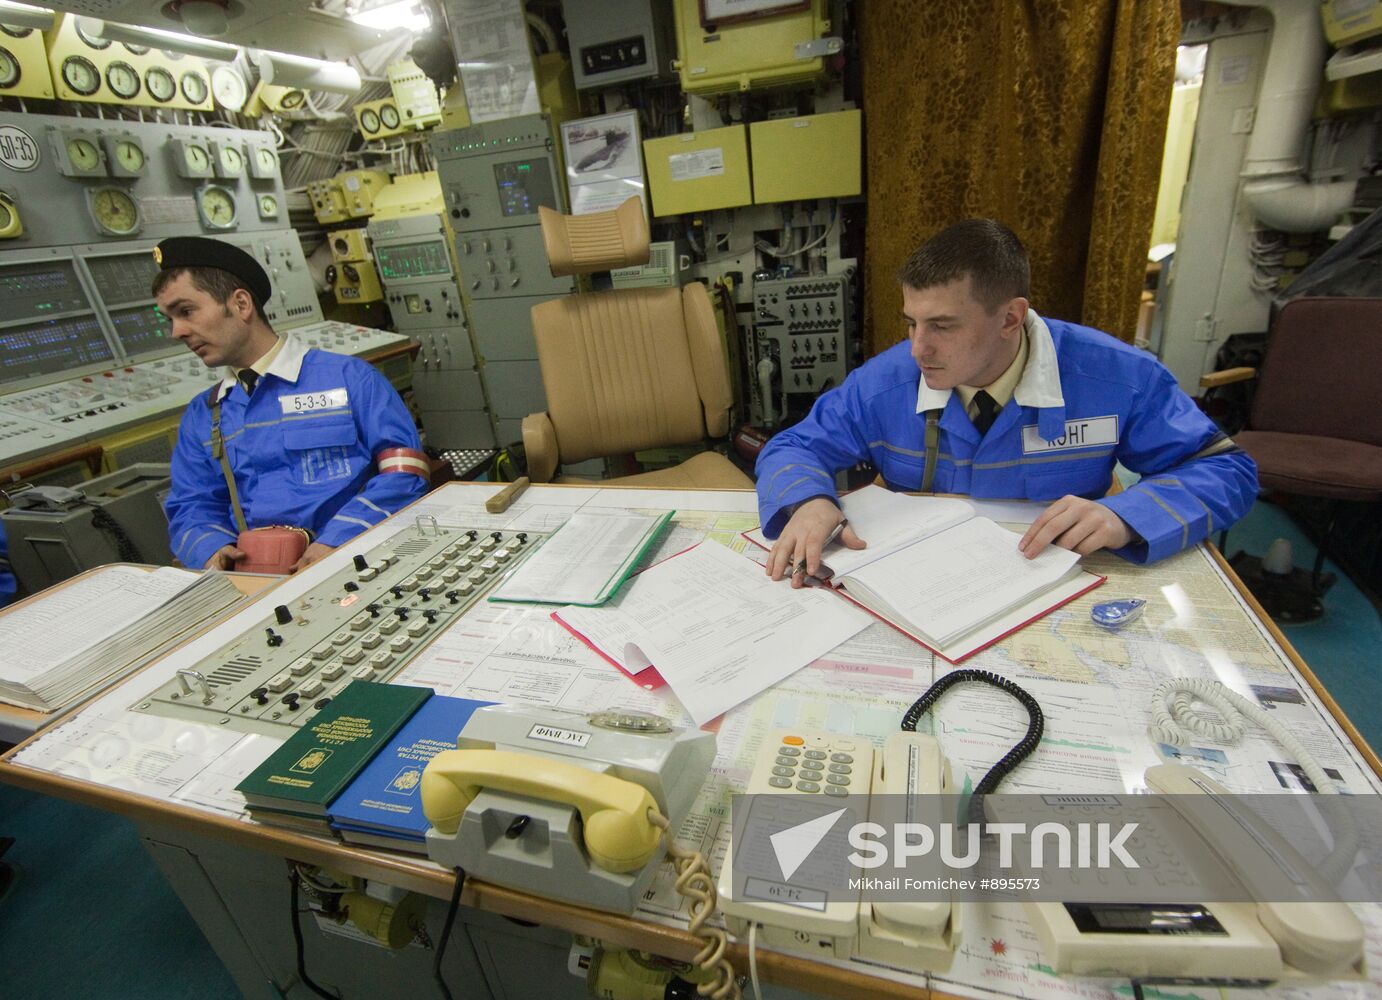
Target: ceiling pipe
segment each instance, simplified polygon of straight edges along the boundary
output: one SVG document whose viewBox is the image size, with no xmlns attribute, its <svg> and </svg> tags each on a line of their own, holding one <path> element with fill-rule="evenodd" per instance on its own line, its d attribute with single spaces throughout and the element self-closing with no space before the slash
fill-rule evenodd
<svg viewBox="0 0 1382 1000">
<path fill-rule="evenodd" d="M 1355 181 L 1340 181 L 1311 184 L 1304 176 L 1302 150 L 1315 105 L 1327 50 L 1318 5 L 1300 0 L 1225 0 L 1228 4 L 1264 8 L 1273 18 L 1274 28 L 1259 91 L 1256 116 L 1241 175 L 1244 180 L 1243 195 L 1254 216 L 1268 227 L 1288 232 L 1314 232 L 1329 228 L 1354 201 Z"/>
</svg>

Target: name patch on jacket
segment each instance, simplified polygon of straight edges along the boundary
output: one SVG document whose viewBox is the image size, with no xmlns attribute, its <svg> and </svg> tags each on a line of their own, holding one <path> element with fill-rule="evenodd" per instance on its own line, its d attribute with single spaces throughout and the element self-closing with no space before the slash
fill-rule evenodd
<svg viewBox="0 0 1382 1000">
<path fill-rule="evenodd" d="M 291 395 L 280 395 L 279 400 L 282 413 L 287 415 L 341 408 L 348 405 L 348 394 L 346 388 L 342 387 L 317 392 Z"/>
<path fill-rule="evenodd" d="M 1048 442 L 1039 434 L 1037 425 L 1027 425 L 1022 428 L 1023 454 L 1029 454 L 1078 449 L 1102 445 L 1112 445 L 1118 442 L 1118 417 L 1114 415 L 1068 420 L 1063 435 L 1055 440 Z"/>
</svg>

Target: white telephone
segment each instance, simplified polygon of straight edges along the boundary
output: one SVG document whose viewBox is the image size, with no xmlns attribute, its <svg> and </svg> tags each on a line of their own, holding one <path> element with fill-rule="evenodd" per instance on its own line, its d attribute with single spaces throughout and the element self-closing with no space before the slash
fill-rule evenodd
<svg viewBox="0 0 1382 1000">
<path fill-rule="evenodd" d="M 919 971 L 941 971 L 948 968 L 960 937 L 959 906 L 952 902 L 866 902 L 860 890 L 830 891 L 763 879 L 734 879 L 732 843 L 721 867 L 718 883 L 720 907 L 732 932 L 743 941 L 749 936 L 771 948 L 839 958 L 859 957 Z M 910 732 L 890 733 L 879 752 L 862 739 L 799 731 L 777 731 L 767 735 L 746 789 L 747 794 L 782 794 L 832 799 L 846 806 L 858 795 L 882 794 L 913 795 L 918 810 L 934 810 L 936 815 L 917 816 L 918 822 L 939 823 L 940 794 L 949 787 L 949 770 L 935 738 Z"/>
<path fill-rule="evenodd" d="M 1364 974 L 1364 929 L 1352 910 L 1344 902 L 1212 903 L 1190 900 L 1183 904 L 1122 904 L 1026 902 L 1025 911 L 1036 929 L 1048 961 L 1056 972 L 1154 981 L 1203 982 L 1240 985 L 1363 978 Z M 1222 810 L 1176 809 L 1185 820 L 1186 834 L 1204 839 L 1224 866 L 1252 885 L 1253 873 L 1289 870 L 1295 878 L 1311 878 L 1311 866 L 1277 833 L 1244 806 L 1226 799 Z M 1176 796 L 1173 807 L 1195 792 L 1229 796 L 1228 790 L 1191 767 L 1172 764 L 1149 767 L 1145 778 L 1151 790 Z"/>
</svg>

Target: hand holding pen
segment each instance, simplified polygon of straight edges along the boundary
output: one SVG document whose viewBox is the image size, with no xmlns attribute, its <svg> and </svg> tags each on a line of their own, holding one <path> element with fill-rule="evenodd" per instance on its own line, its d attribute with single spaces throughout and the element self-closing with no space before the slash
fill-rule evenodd
<svg viewBox="0 0 1382 1000">
<path fill-rule="evenodd" d="M 814 573 L 808 574 L 808 556 L 803 556 L 796 564 L 793 570 L 793 578 L 810 576 L 819 581 L 828 580 L 834 573 L 822 562 Z M 839 538 L 844 529 L 848 526 L 848 519 L 842 516 L 839 521 L 826 537 L 821 546 L 822 553 Z"/>
<path fill-rule="evenodd" d="M 772 580 L 790 579 L 792 588 L 804 586 L 809 576 L 819 578 L 822 571 L 821 555 L 824 548 L 833 542 L 851 549 L 865 549 L 865 544 L 844 521 L 840 508 L 830 498 L 818 497 L 802 503 L 795 510 L 773 545 L 766 567 L 766 573 Z"/>
</svg>

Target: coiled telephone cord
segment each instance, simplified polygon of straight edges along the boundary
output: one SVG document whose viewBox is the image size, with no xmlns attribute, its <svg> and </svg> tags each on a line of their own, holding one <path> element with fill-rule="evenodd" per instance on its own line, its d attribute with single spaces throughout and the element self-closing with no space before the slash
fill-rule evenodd
<svg viewBox="0 0 1382 1000">
<path fill-rule="evenodd" d="M 727 946 L 724 930 L 706 925 L 717 909 L 718 898 L 714 879 L 702 853 L 682 848 L 674 842 L 669 820 L 653 809 L 648 809 L 648 820 L 662 832 L 666 852 L 672 859 L 677 875 L 675 886 L 678 893 L 691 902 L 689 932 L 703 942 L 703 948 L 691 959 L 696 968 L 713 976 L 713 980 L 697 985 L 697 993 L 708 1000 L 739 1000 L 741 993 L 733 967 L 725 957 Z"/>
</svg>

